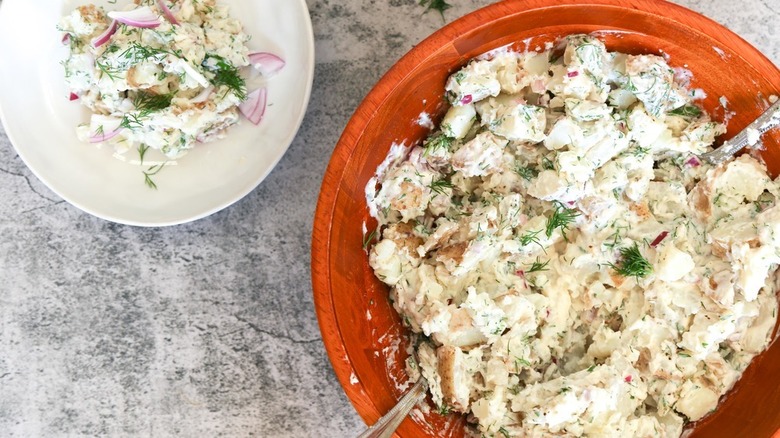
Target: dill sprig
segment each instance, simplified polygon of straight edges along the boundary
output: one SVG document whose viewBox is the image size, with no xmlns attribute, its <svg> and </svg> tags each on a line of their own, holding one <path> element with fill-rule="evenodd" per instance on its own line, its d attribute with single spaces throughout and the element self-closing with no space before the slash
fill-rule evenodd
<svg viewBox="0 0 780 438">
<path fill-rule="evenodd" d="M 694 118 L 700 116 L 702 112 L 700 108 L 694 105 L 684 105 L 684 106 L 677 108 L 667 112 L 667 114 L 676 115 L 688 118 Z"/>
<path fill-rule="evenodd" d="M 145 171 L 143 171 L 145 183 L 148 187 L 152 189 L 157 190 L 158 188 L 156 184 L 152 179 L 152 177 L 158 174 L 163 168 L 166 165 L 164 164 L 159 164 L 151 167 Z"/>
<path fill-rule="evenodd" d="M 369 249 L 368 248 L 374 240 L 378 237 L 378 233 L 379 227 L 376 228 L 369 234 L 365 236 L 364 235 L 362 248 L 365 250 Z"/>
<path fill-rule="evenodd" d="M 561 233 L 565 240 L 567 240 L 566 231 L 571 223 L 573 223 L 580 213 L 573 209 L 568 208 L 557 200 L 554 204 L 555 206 L 555 210 L 547 222 L 546 229 L 546 237 L 551 237 L 555 229 L 561 229 Z"/>
<path fill-rule="evenodd" d="M 452 7 L 453 6 L 449 4 L 444 0 L 420 0 L 419 5 L 423 6 L 427 6 L 427 7 L 424 13 L 426 13 L 430 10 L 435 10 L 439 12 L 444 20 L 444 11 Z"/>
<path fill-rule="evenodd" d="M 636 242 L 632 246 L 619 249 L 620 258 L 617 264 L 610 263 L 609 266 L 613 269 L 620 275 L 624 277 L 631 277 L 642 278 L 648 276 L 652 271 L 652 266 L 648 260 L 643 257 Z"/>
<path fill-rule="evenodd" d="M 529 166 L 516 166 L 514 170 L 516 174 L 517 174 L 525 180 L 529 181 L 533 178 L 538 177 L 539 171 L 533 167 Z"/>
<path fill-rule="evenodd" d="M 141 165 L 143 165 L 145 155 L 149 148 L 150 147 L 144 144 L 142 144 L 137 147 Z"/>
<path fill-rule="evenodd" d="M 452 146 L 453 138 L 449 137 L 442 133 L 429 137 L 425 141 L 423 145 L 424 149 L 423 156 L 427 156 L 434 153 L 439 150 L 450 151 Z"/>
<path fill-rule="evenodd" d="M 525 273 L 529 273 L 545 271 L 549 270 L 547 267 L 550 261 L 549 259 L 543 263 L 541 262 L 539 257 L 537 257 L 535 261 L 525 270 Z"/>
<path fill-rule="evenodd" d="M 432 191 L 441 195 L 446 195 L 446 189 L 453 189 L 454 187 L 452 183 L 445 178 L 440 179 L 435 181 L 432 181 L 429 187 Z"/>
<path fill-rule="evenodd" d="M 170 106 L 175 93 L 161 94 L 154 94 L 141 91 L 134 97 L 133 102 L 135 109 L 135 113 L 126 113 L 123 117 L 120 127 L 133 130 L 142 127 L 145 120 L 149 119 L 152 114 L 164 110 Z"/>
<path fill-rule="evenodd" d="M 544 251 L 544 246 L 540 243 L 538 235 L 543 231 L 541 230 L 530 230 L 525 233 L 519 237 L 519 241 L 522 246 L 527 246 L 533 243 L 541 247 Z"/>
<path fill-rule="evenodd" d="M 246 89 L 246 84 L 244 79 L 240 74 L 239 70 L 223 57 L 212 54 L 207 54 L 204 59 L 201 65 L 207 70 L 211 72 L 214 76 L 211 80 L 212 84 L 217 87 L 222 85 L 226 86 L 242 101 L 247 98 Z"/>
</svg>

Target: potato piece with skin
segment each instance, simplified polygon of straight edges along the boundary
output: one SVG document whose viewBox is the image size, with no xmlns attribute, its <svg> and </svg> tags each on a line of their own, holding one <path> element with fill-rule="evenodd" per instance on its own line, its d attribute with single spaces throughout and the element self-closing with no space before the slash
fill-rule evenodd
<svg viewBox="0 0 780 438">
<path fill-rule="evenodd" d="M 715 409 L 719 398 L 717 394 L 708 388 L 698 386 L 689 380 L 684 383 L 680 392 L 680 398 L 675 405 L 675 409 L 686 416 L 691 421 L 697 421 L 711 411 Z"/>
<path fill-rule="evenodd" d="M 466 368 L 465 357 L 461 349 L 453 346 L 442 346 L 437 349 L 436 353 L 438 361 L 438 373 L 441 379 L 441 390 L 443 402 L 448 406 L 460 412 L 467 412 L 469 408 L 470 382 L 471 378 L 468 373 Z"/>
<path fill-rule="evenodd" d="M 459 139 L 463 139 L 469 132 L 473 124 L 476 120 L 476 110 L 473 104 L 466 104 L 468 105 L 453 106 L 448 110 L 441 124 L 442 132 L 448 137 Z"/>
</svg>

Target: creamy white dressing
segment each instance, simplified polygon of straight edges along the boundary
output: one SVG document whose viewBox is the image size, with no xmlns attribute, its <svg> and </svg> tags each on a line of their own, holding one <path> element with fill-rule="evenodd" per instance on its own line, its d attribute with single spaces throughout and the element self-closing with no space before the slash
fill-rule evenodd
<svg viewBox="0 0 780 438">
<path fill-rule="evenodd" d="M 586 35 L 568 36 L 563 52 L 509 53 L 502 48 L 475 60 L 451 76 L 444 88 L 452 106 L 436 132 L 419 146 L 394 145 L 365 190 L 370 212 L 381 224 L 381 239 L 370 249 L 369 260 L 378 278 L 390 286 L 393 304 L 411 330 L 426 337 L 416 350 L 420 368 L 408 369 L 411 376 L 426 375 L 437 408 L 467 413 L 483 436 L 679 436 L 686 421 L 695 421 L 712 411 L 755 356 L 766 348 L 777 314 L 776 271 L 780 256 L 780 183 L 769 178 L 764 164 L 746 155 L 714 168 L 694 157 L 711 149 L 715 138 L 726 130 L 694 104 L 704 92 L 685 88 L 690 73 L 672 69 L 663 57 L 608 52 L 600 40 Z"/>
</svg>

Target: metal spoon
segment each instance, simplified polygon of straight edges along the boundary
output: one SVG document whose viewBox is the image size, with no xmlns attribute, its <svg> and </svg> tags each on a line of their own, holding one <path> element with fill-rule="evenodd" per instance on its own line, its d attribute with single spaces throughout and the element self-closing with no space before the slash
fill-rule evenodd
<svg viewBox="0 0 780 438">
<path fill-rule="evenodd" d="M 712 164 L 716 165 L 721 163 L 730 158 L 745 147 L 755 148 L 761 135 L 779 124 L 780 124 L 780 100 L 778 100 L 765 111 L 753 122 L 731 139 L 727 141 L 719 148 L 710 152 L 701 155 L 701 158 Z"/>
<path fill-rule="evenodd" d="M 359 435 L 358 438 L 386 438 L 391 437 L 394 432 L 416 404 L 420 402 L 425 396 L 428 386 L 427 381 L 421 377 L 415 384 L 398 402 L 390 411 L 379 419 L 378 422 Z"/>
</svg>

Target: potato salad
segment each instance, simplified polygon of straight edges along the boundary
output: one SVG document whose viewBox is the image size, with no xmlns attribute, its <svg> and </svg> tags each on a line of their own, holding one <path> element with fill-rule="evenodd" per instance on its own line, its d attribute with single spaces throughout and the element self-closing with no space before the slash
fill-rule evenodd
<svg viewBox="0 0 780 438">
<path fill-rule="evenodd" d="M 80 6 L 62 19 L 57 28 L 64 33 L 63 43 L 69 47 L 69 55 L 63 63 L 71 100 L 78 100 L 93 113 L 89 122 L 77 128 L 78 136 L 83 141 L 112 144 L 119 153 L 138 151 L 137 161 L 143 164 L 145 152 L 149 149 L 160 151 L 167 159 L 176 159 L 198 144 L 222 137 L 227 128 L 239 122 L 239 112 L 256 125 L 262 118 L 266 103 L 265 87 L 250 90 L 250 81 L 260 82 L 278 71 L 285 64 L 279 57 L 266 52 L 250 52 L 247 44 L 250 38 L 243 30 L 241 23 L 230 16 L 228 7 L 210 0 L 136 0 L 132 4 L 109 11 L 93 5 Z"/>
<path fill-rule="evenodd" d="M 777 267 L 780 260 L 780 182 L 771 180 L 761 160 L 746 154 L 714 167 L 698 159 L 726 129 L 695 104 L 702 92 L 689 90 L 680 71 L 672 68 L 662 56 L 611 53 L 597 37 L 573 34 L 545 52 L 498 52 L 474 60 L 450 76 L 444 89 L 451 106 L 436 130 L 423 144 L 394 148 L 366 189 L 368 206 L 379 223 L 377 242 L 369 249 L 370 264 L 378 278 L 391 287 L 392 304 L 419 339 L 407 368 L 412 378 L 424 375 L 440 412 L 463 412 L 483 436 L 679 437 L 686 423 L 696 421 L 716 409 L 720 398 L 732 387 L 753 358 L 767 347 L 777 314 Z"/>
</svg>

